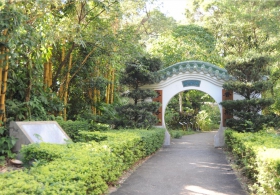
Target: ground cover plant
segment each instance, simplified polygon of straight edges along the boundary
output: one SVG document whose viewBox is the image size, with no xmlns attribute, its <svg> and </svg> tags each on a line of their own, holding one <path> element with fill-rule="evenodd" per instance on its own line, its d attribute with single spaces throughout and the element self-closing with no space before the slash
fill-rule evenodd
<svg viewBox="0 0 280 195">
<path fill-rule="evenodd" d="M 191 130 L 184 131 L 182 130 L 169 130 L 169 132 L 172 138 L 178 139 L 185 135 L 190 135 L 195 133 L 195 131 Z"/>
<path fill-rule="evenodd" d="M 103 138 L 96 141 L 81 142 L 75 143 L 70 143 L 63 145 L 49 144 L 45 143 L 26 145 L 21 151 L 24 157 L 24 162 L 27 164 L 33 162 L 31 167 L 20 171 L 14 171 L 5 173 L 0 175 L 0 192 L 4 194 L 95 194 L 102 194 L 106 192 L 109 185 L 113 184 L 123 172 L 139 160 L 153 153 L 162 146 L 164 138 L 164 129 L 154 129 L 150 130 L 125 130 L 101 132 L 89 132 L 90 135 L 95 134 Z M 93 136 L 95 141 L 97 136 Z"/>
<path fill-rule="evenodd" d="M 250 179 L 251 183 L 249 187 L 252 193 L 260 195 L 265 194 L 271 195 L 280 194 L 280 151 L 279 147 L 280 143 L 280 136 L 274 133 L 261 132 L 255 133 L 239 133 L 231 130 L 227 130 L 225 134 L 225 140 L 228 150 L 235 156 L 236 163 L 246 177 Z"/>
</svg>

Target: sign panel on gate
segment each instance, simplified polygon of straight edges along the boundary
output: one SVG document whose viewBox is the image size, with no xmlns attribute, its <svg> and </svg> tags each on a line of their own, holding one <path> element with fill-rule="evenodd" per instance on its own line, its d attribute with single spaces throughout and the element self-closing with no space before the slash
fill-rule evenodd
<svg viewBox="0 0 280 195">
<path fill-rule="evenodd" d="M 193 86 L 197 87 L 201 87 L 200 86 L 201 81 L 199 80 L 184 80 L 186 81 L 182 81 L 183 87 Z"/>
</svg>

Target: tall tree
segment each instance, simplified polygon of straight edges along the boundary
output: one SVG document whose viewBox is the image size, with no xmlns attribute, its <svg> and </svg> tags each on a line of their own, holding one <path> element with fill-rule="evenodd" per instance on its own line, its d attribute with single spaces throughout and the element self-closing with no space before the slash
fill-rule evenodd
<svg viewBox="0 0 280 195">
<path fill-rule="evenodd" d="M 220 103 L 225 109 L 227 114 L 235 116 L 233 118 L 226 121 L 227 126 L 228 126 L 235 130 L 240 132 L 247 131 L 255 132 L 261 130 L 263 127 L 263 125 L 274 125 L 277 123 L 271 123 L 274 121 L 275 117 L 271 115 L 262 115 L 260 112 L 267 107 L 273 104 L 273 99 L 269 98 L 261 98 L 261 94 L 272 87 L 272 83 L 268 78 L 269 73 L 267 68 L 268 64 L 268 59 L 262 57 L 258 57 L 260 58 L 255 58 L 244 61 L 236 61 L 229 63 L 226 67 L 228 71 L 235 79 L 227 82 L 223 85 L 224 89 L 237 93 L 245 99 L 239 100 L 227 100 Z"/>
<path fill-rule="evenodd" d="M 156 40 L 153 43 L 149 50 L 152 54 L 156 56 L 161 58 L 165 66 L 169 66 L 181 61 L 192 60 L 196 60 L 205 61 L 222 66 L 222 58 L 218 54 L 218 53 L 215 49 L 216 41 L 213 35 L 206 29 L 200 26 L 194 25 L 179 25 L 171 31 L 163 34 Z"/>
<path fill-rule="evenodd" d="M 276 92 L 272 96 L 267 92 L 262 94 L 263 98 L 265 96 L 277 97 L 276 94 L 279 87 L 280 64 L 279 57 L 280 43 L 279 34 L 280 27 L 278 24 L 280 17 L 279 11 L 280 5 L 279 1 L 260 1 L 262 0 L 251 1 L 231 0 L 233 1 L 224 0 L 220 1 L 216 0 L 195 0 L 187 2 L 189 3 L 186 12 L 186 16 L 190 22 L 201 25 L 209 30 L 213 34 L 217 41 L 216 47 L 220 54 L 226 63 L 238 60 L 240 58 L 254 58 L 259 55 L 264 56 L 269 56 L 270 60 L 269 65 L 271 69 L 271 75 L 269 75 L 274 86 L 272 92 Z M 280 113 L 277 109 L 277 105 L 273 106 L 275 112 Z M 276 103 L 278 102 L 276 98 Z"/>
<path fill-rule="evenodd" d="M 116 125 L 119 126 L 129 127 L 136 128 L 148 128 L 157 123 L 156 115 L 152 114 L 158 110 L 159 106 L 158 102 L 150 102 L 144 101 L 148 98 L 153 98 L 157 96 L 157 94 L 155 91 L 147 89 L 141 89 L 140 87 L 147 84 L 151 84 L 156 80 L 153 73 L 159 70 L 161 66 L 161 62 L 159 59 L 142 57 L 135 60 L 132 60 L 126 63 L 125 71 L 124 70 L 120 79 L 120 84 L 124 85 L 129 87 L 129 91 L 124 95 L 131 99 L 133 103 L 128 104 L 117 108 L 118 113 L 122 116 L 121 120 L 117 121 Z"/>
</svg>

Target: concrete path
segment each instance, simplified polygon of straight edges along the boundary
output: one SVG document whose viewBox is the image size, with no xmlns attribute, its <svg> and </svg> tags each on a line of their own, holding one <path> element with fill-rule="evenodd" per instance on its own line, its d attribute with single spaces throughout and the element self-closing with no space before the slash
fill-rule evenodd
<svg viewBox="0 0 280 195">
<path fill-rule="evenodd" d="M 180 139 L 172 139 L 170 146 L 161 149 L 143 164 L 119 187 L 117 191 L 111 193 L 111 195 L 246 195 L 236 177 L 233 171 L 227 162 L 226 157 L 222 149 L 214 148 L 213 145 L 213 139 L 215 132 L 211 132 L 207 133 L 202 133 L 186 136 Z"/>
</svg>

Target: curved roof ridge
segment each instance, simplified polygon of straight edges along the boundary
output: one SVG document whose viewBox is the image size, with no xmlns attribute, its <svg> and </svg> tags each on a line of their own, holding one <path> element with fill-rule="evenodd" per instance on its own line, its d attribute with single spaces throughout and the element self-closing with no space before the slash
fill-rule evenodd
<svg viewBox="0 0 280 195">
<path fill-rule="evenodd" d="M 211 77 L 215 77 L 220 80 L 220 79 L 225 81 L 233 79 L 231 78 L 233 77 L 229 75 L 226 69 L 222 68 L 208 62 L 201 61 L 197 61 L 193 60 L 194 61 L 187 61 L 179 62 L 164 69 L 155 72 L 156 79 L 156 83 L 158 83 L 161 81 L 173 76 L 175 74 L 183 73 L 188 72 L 190 73 L 195 72 L 201 72 L 205 74 L 209 74 Z"/>
</svg>

